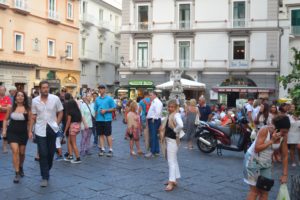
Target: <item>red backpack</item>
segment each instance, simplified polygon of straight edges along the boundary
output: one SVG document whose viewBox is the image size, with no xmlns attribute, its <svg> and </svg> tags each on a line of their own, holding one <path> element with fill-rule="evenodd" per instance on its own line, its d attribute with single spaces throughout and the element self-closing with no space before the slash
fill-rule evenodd
<svg viewBox="0 0 300 200">
<path fill-rule="evenodd" d="M 151 105 L 151 102 L 148 103 L 144 98 L 143 101 L 146 106 L 146 112 L 147 114 L 149 110 Z"/>
</svg>

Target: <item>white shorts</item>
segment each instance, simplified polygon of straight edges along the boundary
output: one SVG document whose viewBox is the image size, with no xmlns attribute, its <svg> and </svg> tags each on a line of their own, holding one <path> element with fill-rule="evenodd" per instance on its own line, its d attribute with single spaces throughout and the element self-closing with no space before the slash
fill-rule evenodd
<svg viewBox="0 0 300 200">
<path fill-rule="evenodd" d="M 56 137 L 56 148 L 58 149 L 62 147 L 61 144 L 62 137 Z"/>
</svg>

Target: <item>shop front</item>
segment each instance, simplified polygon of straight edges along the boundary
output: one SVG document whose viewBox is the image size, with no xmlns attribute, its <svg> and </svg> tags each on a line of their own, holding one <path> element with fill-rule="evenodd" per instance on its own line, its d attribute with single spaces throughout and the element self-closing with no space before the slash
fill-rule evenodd
<svg viewBox="0 0 300 200">
<path fill-rule="evenodd" d="M 270 96 L 274 95 L 275 91 L 275 88 L 269 88 L 261 87 L 257 86 L 255 82 L 252 80 L 248 78 L 244 77 L 240 77 L 236 78 L 229 78 L 227 79 L 218 86 L 212 88 L 213 91 L 212 91 L 210 95 L 216 100 L 218 100 L 218 103 L 224 104 L 228 107 L 235 107 L 240 106 L 241 102 L 245 102 L 249 98 L 259 99 L 260 98 L 269 100 Z"/>
<path fill-rule="evenodd" d="M 129 81 L 127 86 L 124 86 L 118 89 L 117 91 L 117 95 L 119 98 L 123 98 L 126 97 L 130 99 L 136 100 L 139 98 L 143 98 L 143 94 L 145 90 L 149 91 L 149 92 L 154 90 L 155 88 L 153 81 L 147 80 L 133 80 Z"/>
</svg>

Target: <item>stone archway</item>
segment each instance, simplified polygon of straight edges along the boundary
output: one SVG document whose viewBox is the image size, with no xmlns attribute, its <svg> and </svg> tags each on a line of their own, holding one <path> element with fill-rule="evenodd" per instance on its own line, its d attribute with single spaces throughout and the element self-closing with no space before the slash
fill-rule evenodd
<svg viewBox="0 0 300 200">
<path fill-rule="evenodd" d="M 75 91 L 78 86 L 78 82 L 76 78 L 75 77 L 70 75 L 69 73 L 68 76 L 63 79 L 62 83 L 63 87 L 65 87 L 67 90 L 67 92 L 72 94 L 75 95 Z"/>
<path fill-rule="evenodd" d="M 182 74 L 181 78 L 189 80 L 195 81 L 197 80 L 194 80 L 191 76 L 186 74 Z"/>
</svg>

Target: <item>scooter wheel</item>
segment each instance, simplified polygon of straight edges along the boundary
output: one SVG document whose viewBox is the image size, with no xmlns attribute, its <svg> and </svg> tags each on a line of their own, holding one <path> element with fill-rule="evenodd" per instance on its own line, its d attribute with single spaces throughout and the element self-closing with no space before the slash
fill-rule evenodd
<svg viewBox="0 0 300 200">
<path fill-rule="evenodd" d="M 212 146 L 210 146 L 202 142 L 198 139 L 197 141 L 197 145 L 200 151 L 204 153 L 212 153 L 216 148 L 217 147 L 213 144 L 216 144 L 216 142 L 215 138 L 211 135 L 204 135 L 206 136 L 201 136 L 212 144 L 214 145 Z"/>
</svg>

